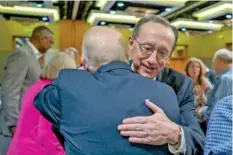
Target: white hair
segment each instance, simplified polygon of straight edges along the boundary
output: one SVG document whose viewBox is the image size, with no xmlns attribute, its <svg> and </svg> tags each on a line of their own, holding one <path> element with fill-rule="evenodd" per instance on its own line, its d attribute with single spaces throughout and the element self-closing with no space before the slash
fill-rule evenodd
<svg viewBox="0 0 233 155">
<path fill-rule="evenodd" d="M 232 52 L 226 49 L 221 49 L 217 51 L 216 52 L 214 56 L 213 60 L 220 59 L 225 63 L 232 63 Z"/>
<path fill-rule="evenodd" d="M 114 42 L 106 42 L 107 39 L 102 36 L 97 36 L 102 34 L 94 34 L 90 36 L 87 35 L 85 35 L 89 37 L 84 37 L 83 46 L 82 44 L 82 49 L 83 55 L 82 53 L 83 58 L 81 59 L 85 59 L 87 61 L 88 67 L 91 70 L 95 70 L 100 66 L 109 63 L 113 61 L 122 61 L 127 62 L 126 57 L 126 51 L 124 41 L 122 37 L 123 36 L 119 36 L 118 41 L 113 43 Z"/>
</svg>

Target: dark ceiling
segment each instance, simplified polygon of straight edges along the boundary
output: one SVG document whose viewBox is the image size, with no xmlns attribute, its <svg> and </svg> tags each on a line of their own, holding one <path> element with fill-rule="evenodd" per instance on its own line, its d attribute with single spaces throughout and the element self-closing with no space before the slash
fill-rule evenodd
<svg viewBox="0 0 233 155">
<path fill-rule="evenodd" d="M 89 15 L 92 10 L 97 10 L 101 11 L 105 13 L 110 13 L 110 11 L 119 12 L 125 12 L 137 16 L 144 16 L 149 10 L 150 13 L 159 15 L 171 9 L 176 7 L 169 5 L 159 5 L 155 3 L 145 3 L 140 3 L 140 1 L 117 1 L 111 2 L 112 4 L 107 10 L 103 10 L 96 6 L 97 1 L 50 1 L 46 0 L 42 1 L 30 1 L 32 0 L 27 1 L 1 1 L 0 3 L 2 6 L 6 6 L 23 5 L 21 6 L 27 5 L 43 8 L 48 8 L 55 7 L 59 8 L 60 20 L 64 19 L 81 20 L 87 20 Z M 173 21 L 180 18 L 183 18 L 191 20 L 198 20 L 192 14 L 197 11 L 213 5 L 221 1 L 211 1 L 213 0 L 205 1 L 195 1 L 187 0 L 185 4 L 171 13 L 164 15 L 169 21 Z M 1 13 L 4 18 L 9 20 L 12 17 L 25 18 L 29 19 L 31 18 L 46 22 L 52 22 L 49 17 L 43 16 L 39 16 L 24 14 L 20 14 L 4 13 L 0 11 L 0 15 Z M 108 21 L 100 20 L 102 21 L 97 21 L 96 25 L 120 25 L 127 26 L 130 28 L 134 27 L 134 24 L 125 22 L 127 21 L 121 22 Z M 222 22 L 229 19 L 232 19 L 232 11 L 231 11 L 207 20 L 213 20 L 218 22 Z M 187 28 L 188 30 L 199 31 L 197 29 Z M 199 30 L 202 31 L 204 30 Z"/>
</svg>

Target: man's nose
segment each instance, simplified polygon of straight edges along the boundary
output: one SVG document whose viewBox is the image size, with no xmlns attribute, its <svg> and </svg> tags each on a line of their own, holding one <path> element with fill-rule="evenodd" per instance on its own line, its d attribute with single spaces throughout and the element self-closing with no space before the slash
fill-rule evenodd
<svg viewBox="0 0 233 155">
<path fill-rule="evenodd" d="M 147 59 L 147 62 L 151 65 L 153 65 L 157 63 L 157 51 L 153 51 Z"/>
</svg>

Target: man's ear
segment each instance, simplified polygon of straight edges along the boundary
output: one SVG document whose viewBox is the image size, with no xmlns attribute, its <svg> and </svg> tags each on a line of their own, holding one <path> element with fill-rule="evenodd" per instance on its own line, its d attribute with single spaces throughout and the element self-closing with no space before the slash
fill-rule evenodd
<svg viewBox="0 0 233 155">
<path fill-rule="evenodd" d="M 84 70 L 88 70 L 88 64 L 85 58 L 82 57 L 81 62 L 84 69 Z"/>
<path fill-rule="evenodd" d="M 131 56 L 132 55 L 133 47 L 133 37 L 131 37 L 133 36 L 129 37 L 128 42 L 128 47 L 129 51 L 128 49 L 128 55 Z"/>
</svg>

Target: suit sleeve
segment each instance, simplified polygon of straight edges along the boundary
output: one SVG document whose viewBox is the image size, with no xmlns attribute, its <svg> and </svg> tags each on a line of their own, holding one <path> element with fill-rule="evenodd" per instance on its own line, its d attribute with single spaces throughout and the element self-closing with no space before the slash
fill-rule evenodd
<svg viewBox="0 0 233 155">
<path fill-rule="evenodd" d="M 9 127 L 12 126 L 16 126 L 19 114 L 20 99 L 21 91 L 26 75 L 27 77 L 28 67 L 29 69 L 28 62 L 28 58 L 26 54 L 22 51 L 14 51 L 8 58 L 4 69 L 5 71 L 2 82 L 2 91 L 1 95 L 2 103 L 6 125 Z"/>
<path fill-rule="evenodd" d="M 186 80 L 183 85 L 178 94 L 179 95 L 183 94 L 183 97 L 181 101 L 180 102 L 180 109 L 182 118 L 181 119 L 181 125 L 183 129 L 185 137 L 186 149 L 186 154 L 188 155 L 195 154 L 200 155 L 198 154 L 203 154 L 204 146 L 204 135 L 199 125 L 196 115 L 195 116 L 194 99 L 193 84 L 191 80 Z"/>
<path fill-rule="evenodd" d="M 46 119 L 47 119 L 55 126 L 53 127 L 59 128 L 60 124 L 61 112 L 61 106 L 59 98 L 59 89 L 56 83 L 58 82 L 56 81 L 54 82 L 53 82 L 47 86 L 40 92 L 37 95 L 34 100 L 34 105 Z"/>
<path fill-rule="evenodd" d="M 209 119 L 211 115 L 213 109 L 217 101 L 218 101 L 227 96 L 232 95 L 232 80 L 227 79 L 229 78 L 224 78 L 224 76 L 221 80 L 220 79 L 218 85 L 217 83 L 214 89 L 216 90 L 212 92 L 215 94 L 210 94 L 210 97 L 208 99 L 208 105 L 207 103 L 208 107 L 201 113 L 208 119 Z"/>
</svg>

